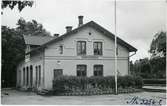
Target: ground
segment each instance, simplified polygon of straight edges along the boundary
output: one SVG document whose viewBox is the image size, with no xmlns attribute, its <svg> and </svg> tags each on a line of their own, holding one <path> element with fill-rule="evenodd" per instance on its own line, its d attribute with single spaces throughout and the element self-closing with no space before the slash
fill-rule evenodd
<svg viewBox="0 0 167 106">
<path fill-rule="evenodd" d="M 126 94 L 110 95 L 102 95 L 84 96 L 43 96 L 37 95 L 37 94 L 32 92 L 28 92 L 18 91 L 14 89 L 2 89 L 1 92 L 1 103 L 6 105 L 10 104 L 14 105 L 19 104 L 28 104 L 49 105 L 118 105 L 137 104 L 147 103 L 151 103 L 157 105 L 165 105 L 166 101 L 166 93 L 152 92 L 142 92 Z"/>
</svg>

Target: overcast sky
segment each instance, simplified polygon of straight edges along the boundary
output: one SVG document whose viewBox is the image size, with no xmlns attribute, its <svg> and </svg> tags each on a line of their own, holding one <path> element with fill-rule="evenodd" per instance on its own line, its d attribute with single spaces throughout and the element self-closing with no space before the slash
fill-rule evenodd
<svg viewBox="0 0 167 106">
<path fill-rule="evenodd" d="M 22 17 L 26 20 L 30 20 L 34 19 L 39 23 L 43 24 L 44 28 L 52 34 L 57 33 L 61 34 L 65 33 L 65 26 L 71 25 L 75 29 L 78 25 L 78 16 L 83 14 L 84 18 L 84 24 L 92 20 L 99 24 L 108 30 L 114 33 L 114 2 L 111 0 L 36 0 L 32 8 L 26 7 L 20 12 L 16 9 L 12 10 L 8 9 L 3 10 L 2 20 L 2 25 L 6 25 L 10 27 L 16 27 L 17 20 Z M 118 36 L 138 49 L 137 54 L 130 59 L 134 60 L 150 56 L 148 52 L 153 36 L 155 33 L 160 31 L 165 30 L 165 7 L 166 5 L 165 0 L 117 0 L 117 30 Z"/>
</svg>

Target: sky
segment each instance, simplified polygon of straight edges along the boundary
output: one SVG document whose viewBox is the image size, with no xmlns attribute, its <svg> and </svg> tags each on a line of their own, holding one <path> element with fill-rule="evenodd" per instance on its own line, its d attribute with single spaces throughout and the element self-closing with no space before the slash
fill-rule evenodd
<svg viewBox="0 0 167 106">
<path fill-rule="evenodd" d="M 30 21 L 33 19 L 42 24 L 46 30 L 52 34 L 57 33 L 61 34 L 65 33 L 65 26 L 73 26 L 75 29 L 78 25 L 78 16 L 83 14 L 84 18 L 84 23 L 86 23 L 93 20 L 94 21 L 109 31 L 113 33 L 115 28 L 114 23 L 114 0 L 35 0 L 33 7 L 25 7 L 20 13 L 16 8 L 12 10 L 8 8 L 3 10 L 3 15 L 1 15 L 1 24 L 8 26 L 12 28 L 16 27 L 17 20 L 22 16 L 26 21 Z M 134 61 L 143 58 L 151 56 L 148 52 L 152 40 L 154 35 L 158 32 L 163 31 L 166 29 L 165 23 L 166 19 L 166 8 L 167 2 L 164 0 L 117 0 L 116 13 L 117 13 L 116 17 L 117 27 L 117 36 L 119 37 L 133 46 L 138 49 L 137 54 L 129 58 Z"/>
</svg>

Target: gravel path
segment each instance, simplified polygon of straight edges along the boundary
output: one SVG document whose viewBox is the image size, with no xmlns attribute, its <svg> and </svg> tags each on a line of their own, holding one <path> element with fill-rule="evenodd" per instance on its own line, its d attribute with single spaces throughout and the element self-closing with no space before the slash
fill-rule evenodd
<svg viewBox="0 0 167 106">
<path fill-rule="evenodd" d="M 165 105 L 166 99 L 166 94 L 164 93 L 152 92 L 148 92 L 132 93 L 128 94 L 110 95 L 102 95 L 84 96 L 41 96 L 31 92 L 26 92 L 18 91 L 10 89 L 3 89 L 1 92 L 1 103 L 4 104 L 23 104 L 21 105 L 26 104 L 32 105 L 30 104 L 47 105 L 120 105 L 137 104 L 135 103 L 139 104 L 143 103 L 143 100 L 145 100 L 149 103 L 153 103 L 155 102 L 157 106 L 158 105 L 160 104 Z M 154 102 L 151 101 L 153 100 Z"/>
</svg>

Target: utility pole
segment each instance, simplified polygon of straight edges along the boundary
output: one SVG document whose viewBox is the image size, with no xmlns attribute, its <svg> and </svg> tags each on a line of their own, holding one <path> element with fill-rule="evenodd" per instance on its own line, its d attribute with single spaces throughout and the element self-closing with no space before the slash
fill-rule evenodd
<svg viewBox="0 0 167 106">
<path fill-rule="evenodd" d="M 116 31 L 117 27 L 116 29 L 116 0 L 115 1 L 114 5 L 115 3 L 114 7 L 115 7 L 114 11 L 115 10 L 114 12 L 115 14 L 114 16 L 115 16 L 114 20 L 115 18 L 114 22 L 115 20 L 115 95 L 117 95 L 118 94 L 117 89 L 117 53 L 118 55 L 117 51 L 118 53 L 117 48 L 117 29 Z"/>
</svg>

